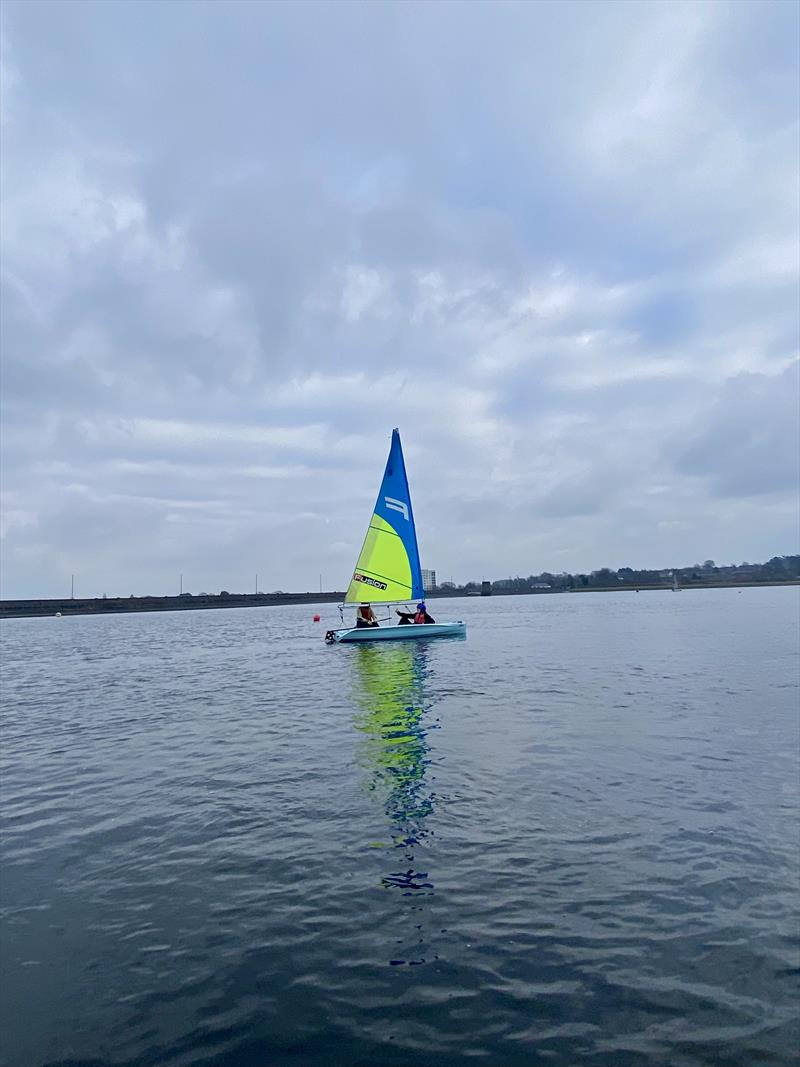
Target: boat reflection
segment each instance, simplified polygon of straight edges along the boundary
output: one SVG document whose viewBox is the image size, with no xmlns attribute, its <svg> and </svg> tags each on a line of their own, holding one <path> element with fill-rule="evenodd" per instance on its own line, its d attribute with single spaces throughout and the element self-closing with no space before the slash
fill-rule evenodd
<svg viewBox="0 0 800 1067">
<path fill-rule="evenodd" d="M 421 644 L 403 643 L 393 644 L 365 644 L 354 648 L 357 677 L 357 698 L 360 708 L 353 721 L 364 736 L 359 749 L 359 763 L 367 771 L 366 787 L 379 796 L 392 828 L 392 846 L 403 852 L 403 869 L 389 873 L 381 879 L 383 887 L 400 889 L 405 896 L 433 892 L 428 873 L 416 870 L 415 851 L 429 834 L 425 821 L 433 811 L 435 795 L 426 783 L 426 772 L 431 760 L 427 739 L 425 680 L 428 672 L 427 649 Z"/>
</svg>

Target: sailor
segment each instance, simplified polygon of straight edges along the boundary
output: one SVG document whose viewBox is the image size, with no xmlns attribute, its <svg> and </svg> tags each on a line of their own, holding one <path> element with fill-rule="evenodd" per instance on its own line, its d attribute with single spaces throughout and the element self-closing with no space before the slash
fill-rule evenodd
<svg viewBox="0 0 800 1067">
<path fill-rule="evenodd" d="M 435 621 L 427 612 L 425 601 L 422 601 L 417 604 L 414 619 L 414 624 L 433 624 Z"/>
<path fill-rule="evenodd" d="M 405 625 L 412 624 L 415 619 L 415 613 L 402 611 L 400 609 L 396 609 L 396 614 L 401 617 L 398 625 Z"/>
<path fill-rule="evenodd" d="M 371 627 L 376 627 L 379 625 L 377 617 L 369 604 L 361 604 L 357 611 L 356 628 Z"/>
</svg>

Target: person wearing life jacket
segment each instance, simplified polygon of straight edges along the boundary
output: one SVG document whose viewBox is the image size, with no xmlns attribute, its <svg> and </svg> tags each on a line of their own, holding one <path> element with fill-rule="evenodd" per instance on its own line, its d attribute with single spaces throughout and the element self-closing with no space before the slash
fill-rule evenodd
<svg viewBox="0 0 800 1067">
<path fill-rule="evenodd" d="M 356 624 L 356 628 L 371 627 L 375 627 L 379 626 L 377 617 L 369 604 L 361 604 L 357 611 Z"/>
<path fill-rule="evenodd" d="M 414 619 L 414 624 L 431 624 L 436 622 L 427 612 L 425 601 L 422 601 L 417 604 Z"/>
</svg>

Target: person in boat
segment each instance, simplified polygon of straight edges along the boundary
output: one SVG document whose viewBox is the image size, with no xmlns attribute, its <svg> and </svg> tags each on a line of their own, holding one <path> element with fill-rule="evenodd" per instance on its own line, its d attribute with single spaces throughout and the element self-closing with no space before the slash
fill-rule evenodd
<svg viewBox="0 0 800 1067">
<path fill-rule="evenodd" d="M 357 610 L 356 623 L 356 628 L 371 627 L 377 627 L 379 624 L 377 617 L 369 604 L 361 604 Z"/>
<path fill-rule="evenodd" d="M 416 613 L 414 616 L 414 624 L 432 624 L 436 622 L 427 612 L 425 601 L 422 601 L 417 604 Z"/>
<path fill-rule="evenodd" d="M 400 609 L 396 609 L 396 613 L 400 618 L 398 625 L 408 625 L 413 623 L 415 619 L 415 612 L 411 612 L 401 611 Z"/>
</svg>

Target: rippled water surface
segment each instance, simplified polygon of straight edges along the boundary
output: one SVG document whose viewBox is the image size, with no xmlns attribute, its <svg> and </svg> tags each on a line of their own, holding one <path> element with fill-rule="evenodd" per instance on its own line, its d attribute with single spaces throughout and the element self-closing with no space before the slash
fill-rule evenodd
<svg viewBox="0 0 800 1067">
<path fill-rule="evenodd" d="M 315 626 L 309 606 L 6 622 L 3 639 L 1 1063 L 5 1065 L 419 1065 L 423 1067 L 464 1064 L 623 1067 L 632 1065 L 760 1067 L 796 1063 L 798 951 L 798 589 L 758 589 L 495 598 L 439 603 L 432 613 L 468 620 L 468 639 L 327 648 L 321 641 L 332 607 Z"/>
</svg>

